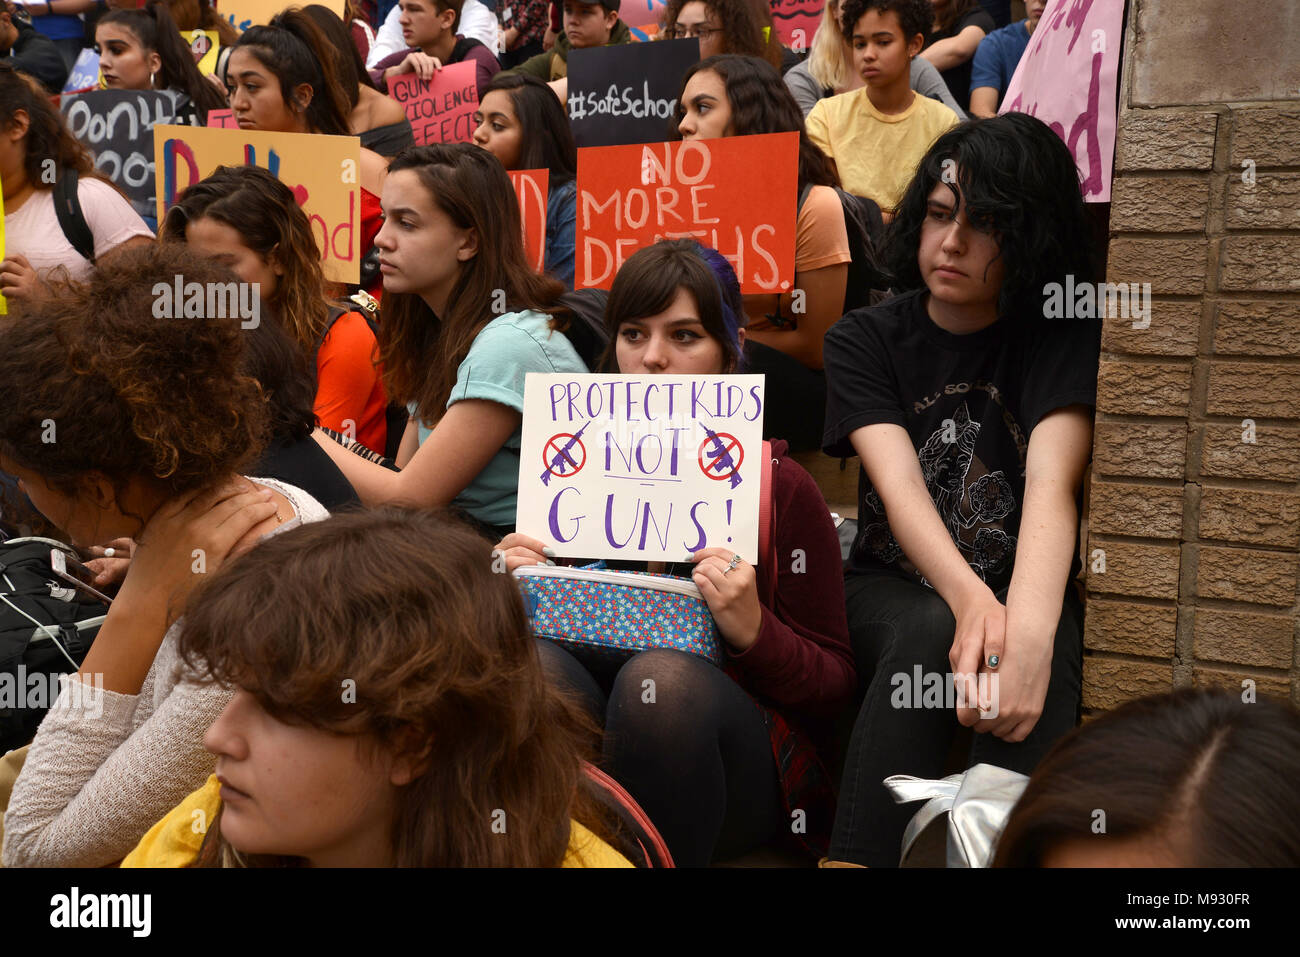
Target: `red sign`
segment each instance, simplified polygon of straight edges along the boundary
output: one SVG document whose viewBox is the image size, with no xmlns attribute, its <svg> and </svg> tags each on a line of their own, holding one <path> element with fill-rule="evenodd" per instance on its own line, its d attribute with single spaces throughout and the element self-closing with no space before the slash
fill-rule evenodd
<svg viewBox="0 0 1300 957">
<path fill-rule="evenodd" d="M 475 126 L 472 115 L 479 109 L 475 61 L 467 60 L 444 67 L 436 72 L 431 81 L 422 80 L 414 73 L 396 75 L 388 81 L 390 95 L 402 104 L 412 125 L 415 142 L 420 145 L 471 141 Z"/>
<path fill-rule="evenodd" d="M 793 286 L 797 181 L 797 132 L 684 142 L 584 148 L 578 150 L 578 185 L 575 258 L 575 288 L 610 288 L 615 273 L 632 253 L 661 239 L 692 238 L 719 251 L 733 264 L 744 294 L 781 293 Z"/>
<path fill-rule="evenodd" d="M 219 110 L 210 110 L 207 119 L 207 127 L 212 128 L 239 129 L 232 110 L 231 109 L 221 109 Z"/>
<path fill-rule="evenodd" d="M 810 49 L 815 34 L 821 21 L 825 0 L 770 0 L 770 7 L 773 20 L 780 41 L 798 52 Z"/>
<path fill-rule="evenodd" d="M 540 273 L 544 269 L 547 216 L 549 171 L 545 169 L 509 171 L 509 175 L 519 203 L 526 258 L 532 268 Z"/>
</svg>

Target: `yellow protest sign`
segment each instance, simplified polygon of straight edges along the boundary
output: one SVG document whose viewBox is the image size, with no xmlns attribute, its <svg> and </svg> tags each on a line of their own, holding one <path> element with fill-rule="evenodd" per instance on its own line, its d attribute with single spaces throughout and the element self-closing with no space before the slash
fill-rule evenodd
<svg viewBox="0 0 1300 957">
<path fill-rule="evenodd" d="M 215 5 L 218 13 L 234 26 L 237 31 L 242 32 L 251 26 L 268 24 L 271 18 L 288 7 L 296 4 L 291 0 L 219 0 Z M 345 0 L 324 0 L 323 4 L 345 20 Z"/>
<path fill-rule="evenodd" d="M 357 283 L 360 277 L 361 243 L 361 201 L 359 179 L 360 145 L 357 137 L 159 125 L 154 128 L 155 181 L 159 223 L 183 191 L 221 166 L 256 165 L 264 168 L 292 188 L 300 206 L 307 215 L 321 253 L 324 278 L 332 282 Z"/>
<path fill-rule="evenodd" d="M 219 53 L 219 36 L 215 30 L 193 30 L 191 31 L 179 31 L 182 38 L 189 47 L 201 74 L 206 75 L 211 75 L 215 72 Z"/>
</svg>

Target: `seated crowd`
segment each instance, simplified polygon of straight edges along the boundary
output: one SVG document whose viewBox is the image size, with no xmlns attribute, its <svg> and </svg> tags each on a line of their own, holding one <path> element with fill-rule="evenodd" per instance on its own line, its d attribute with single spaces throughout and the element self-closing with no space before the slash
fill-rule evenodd
<svg viewBox="0 0 1300 957">
<path fill-rule="evenodd" d="M 34 524 L 79 551 L 112 601 L 97 636 L 28 744 L 0 758 L 3 866 L 704 866 L 775 846 L 807 864 L 895 866 L 914 805 L 896 804 L 883 779 L 901 773 L 930 779 L 985 763 L 1028 776 L 993 860 L 996 866 L 1297 865 L 1300 840 L 1290 789 L 1300 773 L 1300 713 L 1285 702 L 1200 690 L 1137 700 L 1080 726 L 1083 647 L 1079 528 L 1096 401 L 1101 319 L 1044 320 L 1043 291 L 1055 281 L 1100 279 L 1092 231 L 1070 150 L 1037 118 L 996 111 L 1046 4 L 1033 0 L 1014 24 L 1009 4 L 971 0 L 829 0 L 807 57 L 781 43 L 766 2 L 669 0 L 658 34 L 699 39 L 701 59 L 682 76 L 673 135 L 681 141 L 798 133 L 793 290 L 746 296 L 728 257 L 691 239 L 663 239 L 628 256 L 603 302 L 602 352 L 584 349 L 574 288 L 577 151 L 564 104 L 571 50 L 634 41 L 616 0 L 526 0 L 498 20 L 480 0 L 402 0 L 394 6 L 292 7 L 237 36 L 204 0 L 0 5 L 0 165 L 7 245 L 0 251 L 0 464 L 5 539 Z M 554 544 L 517 531 L 525 376 L 593 372 L 651 375 L 766 374 L 764 437 L 770 440 L 771 557 L 752 565 L 723 547 L 618 569 L 671 575 L 695 585 L 717 627 L 721 662 L 664 647 L 599 657 L 535 636 L 514 571 L 556 564 Z M 146 222 L 98 170 L 53 103 L 80 46 L 88 30 L 109 88 L 176 90 L 192 124 L 229 107 L 244 130 L 360 137 L 362 279 L 351 289 L 326 282 L 311 224 L 288 185 L 257 166 L 222 166 L 184 191 L 159 223 Z M 417 146 L 389 82 L 472 60 L 480 97 L 472 142 Z M 154 286 L 182 275 L 186 282 L 257 284 L 261 324 L 222 314 L 184 320 L 160 317 Z M 543 272 L 530 267 L 509 170 L 548 169 Z M 819 454 L 859 461 L 856 533 L 850 539 L 806 465 Z M 959 685 L 956 705 L 899 706 L 898 677 L 940 674 Z M 200 75 L 177 30 L 221 28 L 220 83 Z M 68 235 L 57 200 L 70 188 L 89 236 Z"/>
</svg>

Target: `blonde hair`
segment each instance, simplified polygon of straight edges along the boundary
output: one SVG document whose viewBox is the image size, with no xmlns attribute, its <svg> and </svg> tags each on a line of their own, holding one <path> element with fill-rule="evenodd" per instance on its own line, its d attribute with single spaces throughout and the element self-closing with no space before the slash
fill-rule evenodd
<svg viewBox="0 0 1300 957">
<path fill-rule="evenodd" d="M 807 61 L 809 74 L 824 88 L 838 90 L 847 78 L 848 66 L 843 51 L 844 40 L 838 20 L 840 0 L 827 0 L 823 9 L 821 20 L 811 45 Z"/>
</svg>

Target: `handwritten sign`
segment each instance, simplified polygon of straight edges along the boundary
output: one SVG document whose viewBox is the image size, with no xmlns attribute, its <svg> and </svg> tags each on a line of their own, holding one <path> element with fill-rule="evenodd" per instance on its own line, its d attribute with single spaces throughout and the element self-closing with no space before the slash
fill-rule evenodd
<svg viewBox="0 0 1300 957">
<path fill-rule="evenodd" d="M 207 119 L 207 127 L 211 128 L 232 129 L 238 129 L 238 124 L 233 114 L 233 110 L 227 109 L 221 109 L 219 110 L 210 110 Z"/>
<path fill-rule="evenodd" d="M 288 7 L 295 4 L 290 0 L 218 0 L 214 5 L 220 14 L 241 33 L 254 25 L 264 25 L 269 23 L 270 19 Z M 340 16 L 346 23 L 345 10 L 345 0 L 322 0 L 322 4 Z"/>
<path fill-rule="evenodd" d="M 762 375 L 671 376 L 528 374 L 525 382 L 517 518 L 518 532 L 546 541 L 559 556 L 633 560 L 680 560 L 701 548 L 717 546 L 736 551 L 747 561 L 756 562 L 764 388 Z"/>
<path fill-rule="evenodd" d="M 62 97 L 61 106 L 69 131 L 95 155 L 96 168 L 123 190 L 135 211 L 148 221 L 155 215 L 155 170 L 152 131 L 156 125 L 174 122 L 178 94 L 168 91 L 98 90 Z"/>
<path fill-rule="evenodd" d="M 411 124 L 415 141 L 419 145 L 442 143 L 471 142 L 475 126 L 472 115 L 478 110 L 476 64 L 472 59 L 446 66 L 435 73 L 432 80 L 423 80 L 414 73 L 396 75 L 389 82 L 390 95 L 402 105 Z"/>
<path fill-rule="evenodd" d="M 352 283 L 359 282 L 361 227 L 359 172 L 359 141 L 356 137 L 315 134 L 215 129 L 167 125 L 154 127 L 154 153 L 160 174 L 156 179 L 156 197 L 159 222 L 183 191 L 221 166 L 261 165 L 293 189 L 299 204 L 307 215 L 322 256 L 322 268 L 326 281 Z"/>
<path fill-rule="evenodd" d="M 190 49 L 201 74 L 210 75 L 215 72 L 219 53 L 219 34 L 213 30 L 193 30 L 191 31 L 180 31 L 180 35 Z"/>
<path fill-rule="evenodd" d="M 81 51 L 74 65 L 62 90 L 63 94 L 83 92 L 101 87 L 101 79 L 99 69 L 99 55 L 94 49 L 86 48 Z"/>
<path fill-rule="evenodd" d="M 808 50 L 821 21 L 825 0 L 769 0 L 771 14 L 780 41 L 796 51 Z"/>
<path fill-rule="evenodd" d="M 651 27 L 657 32 L 658 25 L 664 21 L 667 5 L 666 0 L 628 0 L 620 6 L 619 14 L 624 23 L 634 30 L 640 28 Z"/>
<path fill-rule="evenodd" d="M 670 136 L 676 125 L 677 99 L 685 72 L 699 60 L 698 39 L 686 39 L 571 50 L 568 61 L 568 110 L 575 142 L 578 147 L 604 146 L 660 142 Z"/>
<path fill-rule="evenodd" d="M 734 265 L 743 294 L 787 292 L 793 284 L 798 132 L 707 140 L 584 149 L 578 150 L 578 185 L 575 260 L 575 288 L 609 288 L 617 270 L 632 253 L 659 240 L 692 237 L 722 253 Z"/>
<path fill-rule="evenodd" d="M 1124 0 L 1050 0 L 1010 82 L 999 113 L 1015 111 L 1031 114 L 1049 125 L 1073 152 L 1086 202 L 1109 202 L 1115 149 L 1117 88 Z"/>
<path fill-rule="evenodd" d="M 549 169 L 513 171 L 508 172 L 519 203 L 526 258 L 531 268 L 541 273 L 545 266 L 545 246 L 547 219 Z"/>
</svg>

